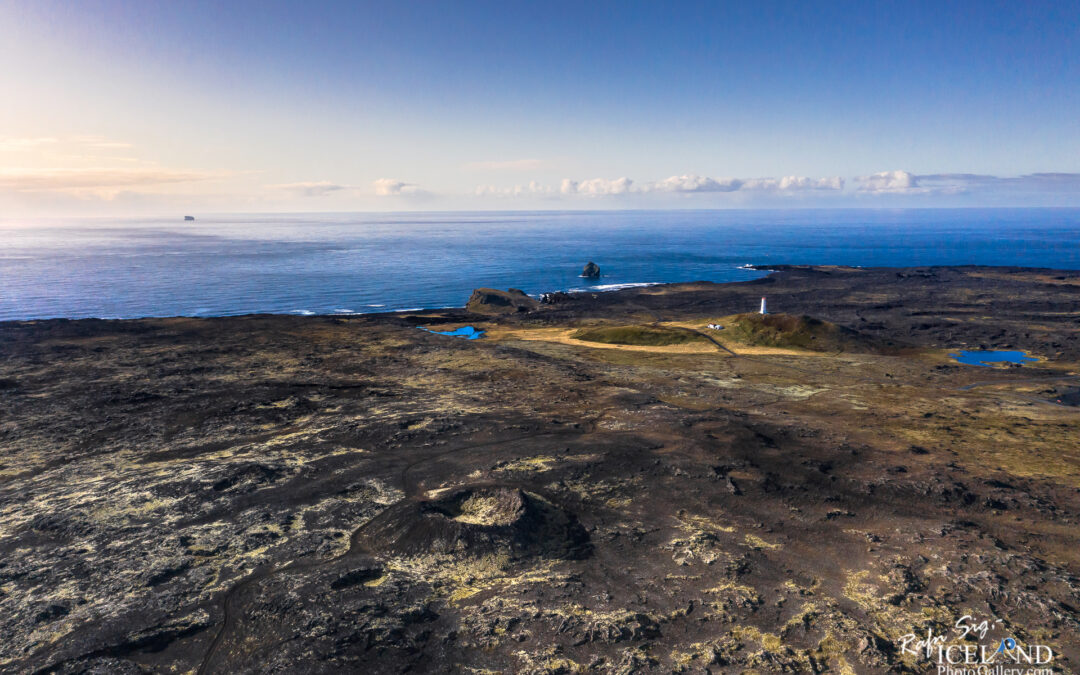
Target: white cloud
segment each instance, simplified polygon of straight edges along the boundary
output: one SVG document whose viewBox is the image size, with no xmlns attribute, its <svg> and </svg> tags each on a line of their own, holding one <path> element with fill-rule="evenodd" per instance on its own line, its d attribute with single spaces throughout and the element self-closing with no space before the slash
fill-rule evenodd
<svg viewBox="0 0 1080 675">
<path fill-rule="evenodd" d="M 557 188 L 534 181 L 524 184 L 520 184 L 507 188 L 501 188 L 490 185 L 482 185 L 477 187 L 475 191 L 476 196 L 495 197 L 525 197 L 546 196 L 550 197 L 558 195 L 596 197 L 628 194 L 634 191 L 632 180 L 624 177 L 616 179 L 606 179 L 598 178 L 580 181 L 565 178 Z"/>
<path fill-rule="evenodd" d="M 505 188 L 488 185 L 479 186 L 474 193 L 480 197 L 615 198 L 630 196 L 642 198 L 651 195 L 682 195 L 687 198 L 710 193 L 730 193 L 771 195 L 776 197 L 817 194 L 854 196 L 845 179 L 839 176 L 823 177 L 787 176 L 772 178 L 716 178 L 691 174 L 683 174 L 652 182 L 638 183 L 627 177 L 612 179 L 597 178 L 586 180 L 564 179 L 559 186 L 550 186 L 534 181 Z M 1036 195 L 1080 195 L 1080 173 L 1034 173 L 1011 177 L 976 174 L 916 174 L 901 170 L 893 170 L 853 178 L 854 194 L 910 196 L 932 195 L 945 196 L 956 195 L 991 196 L 1012 195 L 1015 199 Z"/>
<path fill-rule="evenodd" d="M 306 197 L 315 197 L 324 196 L 336 192 L 354 189 L 349 186 L 337 184 L 327 181 L 317 181 L 313 182 L 300 182 L 267 186 L 271 189 L 278 190 Z"/>
<path fill-rule="evenodd" d="M 377 180 L 373 183 L 375 194 L 379 196 L 407 196 L 424 194 L 418 185 L 394 179 L 383 178 Z"/>
<path fill-rule="evenodd" d="M 693 174 L 685 174 L 639 185 L 629 178 L 608 179 L 598 178 L 580 181 L 565 178 L 557 189 L 534 182 L 509 188 L 499 188 L 489 185 L 477 187 L 475 193 L 480 196 L 493 196 L 504 197 L 550 195 L 598 197 L 629 195 L 643 195 L 653 193 L 689 194 L 704 193 L 726 193 L 751 190 L 755 191 L 786 192 L 821 190 L 842 191 L 846 182 L 841 177 L 812 178 L 793 176 L 774 178 L 749 179 L 704 177 Z"/>
<path fill-rule="evenodd" d="M 845 184 L 845 179 L 839 176 L 818 178 L 812 178 L 796 176 L 787 176 L 778 179 L 774 178 L 752 179 L 743 181 L 742 189 L 788 192 L 812 190 L 820 190 L 843 191 Z"/>
<path fill-rule="evenodd" d="M 790 192 L 809 190 L 843 190 L 846 181 L 841 177 L 812 178 L 796 176 L 789 176 L 778 178 L 761 178 L 749 179 L 704 177 L 692 174 L 673 176 L 658 182 L 647 184 L 642 188 L 642 192 L 704 193 L 715 192 L 725 193 L 729 192 L 750 191 Z"/>
<path fill-rule="evenodd" d="M 858 190 L 866 192 L 879 193 L 910 193 L 921 191 L 918 182 L 918 177 L 908 172 L 899 170 L 875 173 L 870 175 L 857 177 L 856 181 L 859 185 Z"/>
<path fill-rule="evenodd" d="M 462 166 L 465 170 L 511 171 L 519 171 L 536 170 L 544 168 L 544 161 L 537 159 L 519 159 L 517 160 L 493 161 L 485 161 L 471 162 Z"/>
<path fill-rule="evenodd" d="M 531 181 L 526 184 L 519 184 L 509 188 L 501 188 L 491 185 L 481 185 L 476 188 L 475 195 L 483 197 L 510 197 L 533 196 L 548 196 L 556 194 L 557 191 L 553 188 L 542 184 L 537 181 Z"/>
<path fill-rule="evenodd" d="M 940 174 L 915 174 L 898 170 L 878 173 L 854 179 L 859 183 L 858 191 L 876 194 L 904 194 L 909 195 L 926 194 L 949 195 L 984 192 L 1005 193 L 1080 193 L 1080 173 L 1036 173 L 1007 177 L 980 174 L 962 173 Z"/>
<path fill-rule="evenodd" d="M 690 174 L 679 176 L 673 176 L 658 182 L 645 185 L 641 191 L 648 192 L 658 191 L 663 192 L 690 193 L 713 192 L 733 192 L 739 190 L 742 186 L 744 181 L 732 178 L 725 178 L 717 179 Z"/>
<path fill-rule="evenodd" d="M 564 195 L 602 196 L 623 195 L 631 192 L 633 181 L 625 177 L 614 179 L 613 180 L 598 178 L 581 181 L 566 179 L 562 181 L 559 192 Z"/>
<path fill-rule="evenodd" d="M 123 189 L 207 180 L 222 177 L 227 174 L 209 172 L 174 170 L 155 168 L 132 169 L 96 168 L 72 168 L 16 169 L 0 169 L 0 190 L 23 192 L 55 191 L 98 196 L 109 198 Z"/>
</svg>

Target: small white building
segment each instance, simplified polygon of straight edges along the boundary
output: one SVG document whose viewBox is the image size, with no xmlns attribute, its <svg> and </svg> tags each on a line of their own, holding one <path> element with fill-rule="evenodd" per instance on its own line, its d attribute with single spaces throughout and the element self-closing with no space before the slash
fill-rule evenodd
<svg viewBox="0 0 1080 675">
<path fill-rule="evenodd" d="M 760 314 L 764 315 L 767 314 L 766 299 L 767 298 L 763 297 L 761 298 L 760 313 Z"/>
</svg>

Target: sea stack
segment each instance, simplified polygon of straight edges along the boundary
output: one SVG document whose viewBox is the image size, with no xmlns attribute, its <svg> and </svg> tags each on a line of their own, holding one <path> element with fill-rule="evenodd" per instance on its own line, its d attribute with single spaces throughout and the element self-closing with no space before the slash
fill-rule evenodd
<svg viewBox="0 0 1080 675">
<path fill-rule="evenodd" d="M 600 269 L 594 262 L 590 261 L 585 266 L 580 276 L 584 278 L 596 279 L 601 277 Z"/>
</svg>

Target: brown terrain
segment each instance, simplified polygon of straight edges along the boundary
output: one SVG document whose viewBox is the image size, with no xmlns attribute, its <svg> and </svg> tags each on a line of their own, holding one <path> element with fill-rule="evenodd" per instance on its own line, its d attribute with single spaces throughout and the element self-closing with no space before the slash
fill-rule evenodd
<svg viewBox="0 0 1080 675">
<path fill-rule="evenodd" d="M 664 285 L 605 293 L 553 294 L 541 305 L 514 293 L 483 292 L 466 309 L 348 317 L 253 316 L 215 319 L 56 320 L 0 323 L 0 672 L 332 673 L 937 672 L 935 661 L 902 650 L 905 635 L 944 635 L 950 643 L 1050 647 L 1055 673 L 1080 670 L 1080 272 L 1000 268 L 870 269 L 789 266 L 755 282 Z M 966 367 L 948 356 L 959 348 L 1022 348 L 1040 361 L 1013 367 Z M 487 331 L 478 341 L 432 334 L 466 325 Z M 956 622 L 990 621 L 988 632 L 959 639 Z M 777 318 L 751 315 L 764 294 Z"/>
</svg>

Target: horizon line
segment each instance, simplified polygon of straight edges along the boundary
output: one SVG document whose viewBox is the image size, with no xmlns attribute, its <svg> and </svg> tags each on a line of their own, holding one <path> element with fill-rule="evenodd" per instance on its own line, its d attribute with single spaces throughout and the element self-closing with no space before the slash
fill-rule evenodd
<svg viewBox="0 0 1080 675">
<path fill-rule="evenodd" d="M 1005 205 L 909 206 L 824 206 L 802 207 L 727 207 L 701 208 L 634 208 L 612 209 L 475 209 L 335 210 L 229 211 L 192 211 L 188 212 L 124 214 L 51 214 L 16 216 L 0 216 L 0 223 L 18 220 L 47 220 L 76 218 L 85 220 L 155 218 L 179 218 L 182 223 L 185 216 L 213 217 L 220 216 L 263 215 L 348 215 L 353 214 L 376 215 L 403 214 L 425 214 L 508 213 L 531 214 L 555 213 L 564 214 L 626 213 L 715 212 L 796 212 L 819 211 L 981 211 L 1032 210 L 1046 210 L 1075 211 L 1080 210 L 1080 205 Z"/>
</svg>

